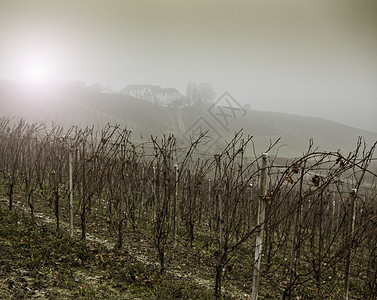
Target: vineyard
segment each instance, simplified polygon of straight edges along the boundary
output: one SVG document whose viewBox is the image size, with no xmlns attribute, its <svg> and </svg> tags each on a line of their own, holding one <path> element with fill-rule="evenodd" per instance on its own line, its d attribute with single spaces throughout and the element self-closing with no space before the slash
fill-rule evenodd
<svg viewBox="0 0 377 300">
<path fill-rule="evenodd" d="M 0 123 L 0 195 L 6 197 L 9 210 L 14 210 L 17 197 L 25 204 L 31 220 L 42 212 L 52 217 L 56 233 L 76 238 L 75 228 L 80 227 L 80 237 L 84 242 L 91 233 L 113 242 L 114 249 L 123 249 L 131 235 L 136 242 L 142 240 L 150 246 L 142 255 L 154 257 L 158 263 L 159 272 L 164 273 L 179 269 L 185 270 L 208 282 L 213 298 L 288 299 L 377 299 L 377 172 L 375 166 L 374 153 L 377 143 L 368 146 L 360 137 L 352 153 L 318 151 L 310 140 L 306 152 L 301 157 L 281 163 L 277 155 L 278 141 L 271 143 L 264 153 L 255 153 L 253 138 L 238 132 L 217 155 L 201 154 L 199 150 L 206 139 L 205 133 L 184 147 L 180 146 L 174 136 L 152 137 L 146 143 L 133 143 L 132 133 L 125 128 L 109 125 L 102 129 L 72 127 L 68 129 L 58 126 L 49 127 L 44 124 L 33 124 L 2 117 Z M 253 157 L 245 155 L 250 152 L 254 153 Z"/>
</svg>

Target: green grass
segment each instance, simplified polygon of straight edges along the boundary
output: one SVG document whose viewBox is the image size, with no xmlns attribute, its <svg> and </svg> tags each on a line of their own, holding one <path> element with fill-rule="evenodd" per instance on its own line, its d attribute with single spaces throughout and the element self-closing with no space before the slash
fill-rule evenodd
<svg viewBox="0 0 377 300">
<path fill-rule="evenodd" d="M 65 299 L 161 299 L 213 299 L 212 291 L 175 277 L 171 274 L 160 274 L 158 268 L 142 264 L 127 253 L 108 249 L 100 245 L 70 238 L 63 234 L 55 235 L 55 229 L 46 225 L 39 225 L 26 218 L 15 213 L 9 213 L 6 207 L 0 204 L 0 299 L 29 299 L 33 297 Z"/>
</svg>

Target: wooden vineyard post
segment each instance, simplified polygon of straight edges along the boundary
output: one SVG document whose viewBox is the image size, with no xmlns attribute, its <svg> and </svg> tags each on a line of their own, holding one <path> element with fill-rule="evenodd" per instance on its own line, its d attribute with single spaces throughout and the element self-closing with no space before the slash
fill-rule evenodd
<svg viewBox="0 0 377 300">
<path fill-rule="evenodd" d="M 208 179 L 208 203 L 212 208 L 212 212 L 210 212 L 210 217 L 208 219 L 208 225 L 210 233 L 211 233 L 212 229 L 212 222 L 211 222 L 214 212 L 213 213 L 214 209 L 214 207 L 215 206 L 211 205 L 211 179 Z"/>
<path fill-rule="evenodd" d="M 153 221 L 154 223 L 156 219 L 157 207 L 156 209 L 157 204 L 156 189 L 156 168 L 157 167 L 153 166 L 153 204 L 152 202 L 153 207 L 152 212 L 153 210 Z"/>
<path fill-rule="evenodd" d="M 250 216 L 251 218 L 252 212 L 252 202 L 254 198 L 253 193 L 253 183 L 251 183 L 249 184 L 250 190 L 250 198 L 247 204 L 247 221 L 248 229 L 250 229 L 251 223 Z"/>
<path fill-rule="evenodd" d="M 118 249 L 122 249 L 123 245 L 123 232 L 124 212 L 124 201 L 125 203 L 124 196 L 124 188 L 125 168 L 125 146 L 122 142 L 121 147 L 121 171 L 120 192 L 120 197 L 119 216 L 118 239 L 118 243 L 117 245 Z"/>
<path fill-rule="evenodd" d="M 222 183 L 221 168 L 221 164 L 220 155 L 215 155 L 215 158 L 218 170 L 218 176 L 219 180 L 218 185 L 218 190 L 219 212 L 219 260 L 216 269 L 215 295 L 216 299 L 220 299 L 221 297 L 221 285 L 223 255 L 222 252 L 223 245 L 222 247 L 223 241 L 223 222 L 224 222 L 223 218 L 222 205 L 223 205 L 222 200 Z"/>
<path fill-rule="evenodd" d="M 74 231 L 73 216 L 73 169 L 73 165 L 72 167 L 73 161 L 72 155 L 72 151 L 70 148 L 69 155 L 69 188 L 70 194 L 69 203 L 69 207 L 70 225 L 70 233 L 71 239 L 74 235 Z"/>
<path fill-rule="evenodd" d="M 173 236 L 174 242 L 173 240 L 174 246 L 175 249 L 177 242 L 177 236 L 176 238 L 177 232 L 177 219 L 176 215 L 177 211 L 178 191 L 178 174 L 179 176 L 178 170 L 178 166 L 177 164 L 173 167 L 175 167 L 175 194 L 173 206 Z"/>
<path fill-rule="evenodd" d="M 304 165 L 301 169 L 300 183 L 299 188 L 298 197 L 295 216 L 294 229 L 292 241 L 291 253 L 290 268 L 290 280 L 288 288 L 289 298 L 290 299 L 292 299 L 292 293 L 293 279 L 294 267 L 296 260 L 296 244 L 297 234 L 299 226 L 300 220 L 300 216 L 302 201 L 302 194 L 304 175 L 306 165 L 306 161 Z"/>
<path fill-rule="evenodd" d="M 349 286 L 350 282 L 351 256 L 352 245 L 354 236 L 355 222 L 356 212 L 355 208 L 356 204 L 357 193 L 357 189 L 352 189 L 351 194 L 351 209 L 350 218 L 351 218 L 350 222 L 348 235 L 347 242 L 348 250 L 346 260 L 345 282 L 345 294 L 344 299 L 347 300 L 349 299 Z"/>
<path fill-rule="evenodd" d="M 267 182 L 268 154 L 263 152 L 262 159 L 262 166 L 260 182 L 260 188 L 258 208 L 257 225 L 259 228 L 259 232 L 257 233 L 255 251 L 255 259 L 253 273 L 252 291 L 252 295 L 251 299 L 256 300 L 258 297 L 259 280 L 260 276 L 260 270 L 262 249 L 262 245 L 264 232 L 265 222 L 265 211 L 266 209 L 265 198 L 267 194 Z"/>
<path fill-rule="evenodd" d="M 85 220 L 86 209 L 85 196 L 86 192 L 85 187 L 86 181 L 85 183 L 86 175 L 86 166 L 85 147 L 85 140 L 83 144 L 82 155 L 82 165 L 83 163 L 82 170 L 82 204 L 81 221 L 82 237 L 81 235 L 82 240 L 85 240 L 86 238 L 86 218 Z"/>
</svg>

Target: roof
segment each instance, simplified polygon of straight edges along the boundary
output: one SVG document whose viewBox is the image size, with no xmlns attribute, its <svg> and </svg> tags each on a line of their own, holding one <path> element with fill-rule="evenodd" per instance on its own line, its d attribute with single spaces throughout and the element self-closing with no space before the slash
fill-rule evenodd
<svg viewBox="0 0 377 300">
<path fill-rule="evenodd" d="M 179 93 L 179 91 L 177 89 L 173 88 L 163 88 L 160 90 L 157 91 L 160 92 L 170 93 L 174 92 Z"/>
<path fill-rule="evenodd" d="M 123 91 L 140 90 L 144 90 L 142 89 L 148 88 L 152 90 L 154 92 L 156 92 L 162 89 L 161 87 L 156 85 L 142 84 L 135 84 L 131 85 L 128 85 L 124 88 L 121 90 Z"/>
<path fill-rule="evenodd" d="M 180 93 L 177 89 L 173 88 L 163 88 L 159 86 L 155 85 L 145 84 L 134 84 L 132 85 L 128 85 L 120 91 L 122 92 L 139 91 L 140 91 L 146 88 L 149 88 L 152 92 L 152 94 L 163 93 L 176 93 L 180 94 Z"/>
</svg>

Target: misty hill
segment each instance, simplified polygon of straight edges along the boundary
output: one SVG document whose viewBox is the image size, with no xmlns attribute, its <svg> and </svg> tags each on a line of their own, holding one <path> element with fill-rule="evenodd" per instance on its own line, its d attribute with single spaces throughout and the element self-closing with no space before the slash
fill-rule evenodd
<svg viewBox="0 0 377 300">
<path fill-rule="evenodd" d="M 224 127 L 210 112 L 210 107 L 164 107 L 139 99 L 129 96 L 95 92 L 73 84 L 50 87 L 39 85 L 0 81 L 0 110 L 2 116 L 13 116 L 25 118 L 29 122 L 39 122 L 54 123 L 66 126 L 77 125 L 81 127 L 94 125 L 100 128 L 108 124 L 119 124 L 131 130 L 135 140 L 143 139 L 147 140 L 151 135 L 156 136 L 173 133 L 182 144 L 196 134 L 198 129 L 205 131 L 220 145 L 231 139 L 234 133 L 243 128 L 244 135 L 252 135 L 258 153 L 266 150 L 269 144 L 280 138 L 278 156 L 292 157 L 300 155 L 307 150 L 309 139 L 313 138 L 315 146 L 322 150 L 335 151 L 339 149 L 346 154 L 354 149 L 359 136 L 364 137 L 367 143 L 371 144 L 377 140 L 377 133 L 370 132 L 319 118 L 253 110 L 245 111 L 239 116 L 227 118 L 228 126 Z"/>
</svg>

